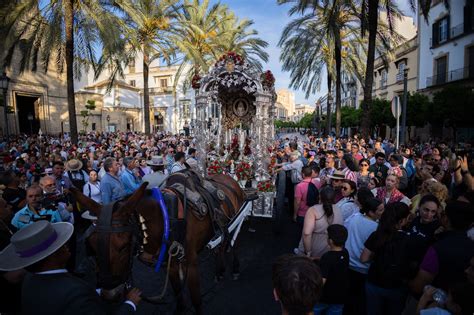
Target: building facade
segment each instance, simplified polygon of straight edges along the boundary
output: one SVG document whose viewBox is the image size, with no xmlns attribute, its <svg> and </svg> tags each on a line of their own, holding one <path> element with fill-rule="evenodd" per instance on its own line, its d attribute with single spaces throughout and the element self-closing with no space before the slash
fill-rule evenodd
<svg viewBox="0 0 474 315">
<path fill-rule="evenodd" d="M 414 38 L 402 44 L 393 50 L 394 59 L 390 61 L 386 64 L 380 56 L 375 60 L 374 67 L 374 80 L 372 94 L 373 98 L 378 98 L 391 101 L 396 96 L 402 97 L 404 90 L 404 74 L 407 74 L 407 92 L 417 92 L 418 54 L 418 41 L 416 36 Z M 359 102 L 363 101 L 363 89 L 360 90 L 359 97 Z"/>
<path fill-rule="evenodd" d="M 291 118 L 292 121 L 297 122 L 301 120 L 307 113 L 313 113 L 315 110 L 315 106 L 312 106 L 308 104 L 296 104 L 295 106 L 295 110 L 294 114 Z"/>
<path fill-rule="evenodd" d="M 295 94 L 287 89 L 279 89 L 276 91 L 277 97 L 276 103 L 277 111 L 277 116 L 282 118 L 284 118 L 280 120 L 290 120 L 290 116 L 291 118 L 295 113 Z M 281 118 L 276 118 L 279 119 Z"/>
<path fill-rule="evenodd" d="M 418 16 L 419 34 L 419 43 L 418 86 L 421 91 L 430 94 L 443 87 L 453 82 L 460 83 L 470 83 L 471 85 L 474 78 L 474 3 L 470 0 L 450 0 L 447 6 L 443 1 L 437 0 L 433 1 L 428 20 L 421 15 Z"/>
</svg>

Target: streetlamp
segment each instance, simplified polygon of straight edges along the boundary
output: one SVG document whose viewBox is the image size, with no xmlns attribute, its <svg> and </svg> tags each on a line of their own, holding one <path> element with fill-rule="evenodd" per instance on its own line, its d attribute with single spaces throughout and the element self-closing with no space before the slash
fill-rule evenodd
<svg viewBox="0 0 474 315">
<path fill-rule="evenodd" d="M 107 124 L 107 131 L 110 131 L 110 118 L 111 120 L 110 115 L 108 115 L 106 116 Z"/>
<path fill-rule="evenodd" d="M 30 128 L 30 134 L 33 134 L 32 129 L 32 122 L 34 118 L 33 114 L 32 113 L 28 113 L 27 118 L 29 122 Z"/>
<path fill-rule="evenodd" d="M 409 68 L 405 66 L 404 71 L 404 89 L 403 102 L 402 107 L 403 105 L 402 112 L 402 117 L 401 136 L 401 144 L 405 144 L 406 128 L 406 124 L 407 104 L 407 80 Z"/>
<path fill-rule="evenodd" d="M 7 76 L 5 72 L 0 77 L 0 87 L 3 91 L 3 98 L 4 116 L 5 134 L 8 138 L 9 136 L 9 128 L 7 114 L 8 116 L 8 108 L 7 95 L 10 78 Z"/>
</svg>

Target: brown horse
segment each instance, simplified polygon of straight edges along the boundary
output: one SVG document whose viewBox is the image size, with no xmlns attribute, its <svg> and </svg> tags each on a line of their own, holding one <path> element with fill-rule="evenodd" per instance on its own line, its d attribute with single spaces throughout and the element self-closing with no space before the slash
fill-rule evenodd
<svg viewBox="0 0 474 315">
<path fill-rule="evenodd" d="M 92 233 L 88 240 L 90 245 L 98 255 L 99 274 L 108 268 L 107 275 L 101 279 L 105 294 L 108 290 L 111 295 L 123 290 L 130 275 L 133 250 L 133 234 L 129 226 L 141 225 L 140 216 L 144 219 L 144 224 L 146 228 L 146 242 L 142 242 L 142 252 L 139 257 L 146 262 L 155 263 L 162 241 L 164 230 L 163 215 L 157 201 L 146 190 L 147 183 L 143 183 L 127 200 L 118 202 L 114 205 L 112 215 L 110 228 Z M 181 293 L 183 286 L 180 277 L 185 269 L 186 282 L 196 313 L 200 314 L 202 303 L 200 291 L 198 268 L 198 254 L 206 245 L 214 235 L 213 223 L 209 213 L 202 219 L 198 219 L 191 211 L 186 211 L 185 249 L 185 259 L 181 263 L 176 259 L 171 260 L 169 275 L 172 287 L 178 299 L 178 311 L 182 310 L 186 304 Z M 234 218 L 245 201 L 245 194 L 236 181 L 228 176 L 219 174 L 211 178 L 213 182 L 231 201 L 232 207 L 222 201 L 221 206 L 227 217 Z M 100 218 L 103 207 L 77 190 L 72 190 L 73 195 L 82 206 L 98 216 L 100 226 Z M 100 258 L 105 253 L 108 259 L 101 267 Z M 108 237 L 104 239 L 98 236 L 102 234 Z M 108 252 L 104 249 L 108 248 Z"/>
</svg>

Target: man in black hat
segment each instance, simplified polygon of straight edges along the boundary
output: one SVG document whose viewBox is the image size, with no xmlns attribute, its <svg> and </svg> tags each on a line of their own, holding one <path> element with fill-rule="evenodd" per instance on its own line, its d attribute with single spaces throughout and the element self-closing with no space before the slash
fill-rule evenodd
<svg viewBox="0 0 474 315">
<path fill-rule="evenodd" d="M 71 254 L 66 244 L 73 232 L 74 228 L 72 224 L 63 222 L 53 224 L 46 221 L 37 221 L 14 234 L 11 239 L 11 244 L 0 253 L 0 270 L 7 271 L 18 270 L 24 268 L 31 272 L 25 276 L 22 291 L 22 314 L 102 314 L 106 314 L 106 306 L 94 289 L 82 280 L 68 273 L 65 267 Z M 137 289 L 132 289 L 126 296 L 126 301 L 117 309 L 116 314 L 131 314 L 135 312 L 136 306 L 141 300 L 140 296 L 141 292 Z"/>
</svg>

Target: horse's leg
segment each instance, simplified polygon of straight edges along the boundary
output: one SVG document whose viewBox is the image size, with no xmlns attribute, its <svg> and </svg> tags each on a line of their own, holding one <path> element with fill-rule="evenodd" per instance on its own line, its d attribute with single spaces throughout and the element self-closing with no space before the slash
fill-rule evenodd
<svg viewBox="0 0 474 315">
<path fill-rule="evenodd" d="M 215 250 L 216 270 L 216 281 L 220 281 L 224 278 L 225 268 L 225 253 L 222 247 L 223 246 L 218 246 Z"/>
<path fill-rule="evenodd" d="M 188 261 L 188 266 L 187 264 L 188 271 L 187 278 L 187 282 L 190 293 L 192 303 L 195 309 L 196 314 L 202 314 L 202 300 L 200 290 L 199 268 L 198 267 L 198 256 L 197 252 L 191 252 L 189 256 L 187 257 Z"/>
<path fill-rule="evenodd" d="M 232 259 L 232 276 L 233 280 L 238 280 L 240 276 L 240 262 L 238 256 L 238 251 L 237 244 L 236 242 L 232 248 L 231 247 Z"/>
</svg>

